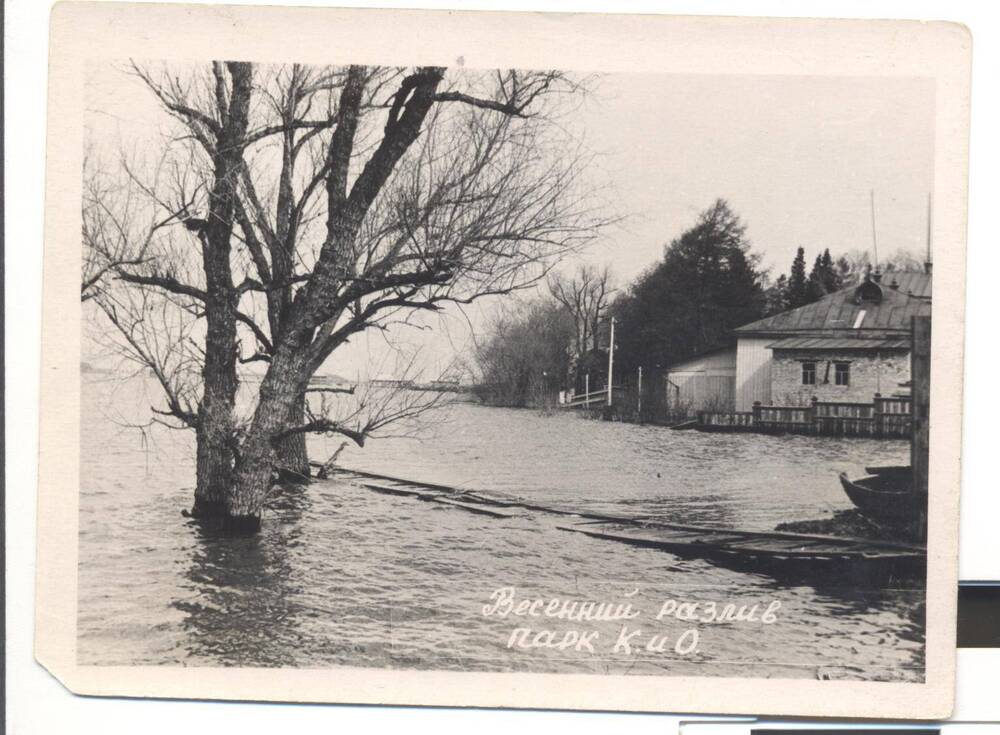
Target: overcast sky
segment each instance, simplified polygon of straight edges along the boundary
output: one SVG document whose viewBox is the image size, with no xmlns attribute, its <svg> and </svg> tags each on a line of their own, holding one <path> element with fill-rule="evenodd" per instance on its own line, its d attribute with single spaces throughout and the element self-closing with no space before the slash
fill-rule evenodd
<svg viewBox="0 0 1000 735">
<path fill-rule="evenodd" d="M 902 248 L 924 257 L 927 197 L 933 182 L 934 90 L 932 80 L 911 78 L 678 75 L 611 75 L 601 78 L 571 127 L 597 157 L 588 183 L 605 189 L 611 209 L 627 217 L 622 224 L 607 232 L 582 258 L 611 263 L 619 284 L 626 283 L 661 256 L 663 246 L 693 224 L 698 214 L 718 197 L 726 198 L 745 223 L 754 249 L 775 274 L 786 272 L 798 246 L 805 246 L 809 262 L 826 247 L 835 253 L 872 247 L 869 191 L 875 191 L 879 253 L 882 257 Z M 113 145 L 120 141 L 149 144 L 151 132 L 163 127 L 163 115 L 138 82 L 109 64 L 92 66 L 87 96 L 88 122 L 96 138 Z M 421 362 L 433 373 L 467 350 L 471 337 L 467 319 L 451 312 L 433 331 L 415 332 L 405 338 L 411 346 L 424 345 Z M 352 377 L 360 373 L 392 373 L 394 360 L 386 355 L 382 337 L 361 338 L 349 354 L 335 355 L 326 370 Z M 485 303 L 465 311 L 477 325 L 492 305 Z"/>
</svg>

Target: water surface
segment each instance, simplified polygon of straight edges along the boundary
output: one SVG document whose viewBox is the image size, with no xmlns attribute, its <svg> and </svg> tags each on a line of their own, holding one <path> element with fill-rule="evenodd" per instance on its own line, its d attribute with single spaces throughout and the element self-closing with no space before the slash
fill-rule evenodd
<svg viewBox="0 0 1000 735">
<path fill-rule="evenodd" d="M 263 532 L 251 538 L 210 539 L 180 513 L 192 503 L 193 449 L 191 433 L 130 427 L 134 406 L 159 400 L 152 388 L 84 381 L 81 475 L 78 658 L 82 664 L 156 664 L 327 667 L 340 665 L 429 669 L 748 676 L 912 680 L 923 678 L 923 591 L 919 589 L 867 589 L 840 579 L 805 585 L 559 531 L 551 520 L 529 512 L 512 519 L 494 519 L 412 499 L 380 495 L 341 479 L 277 493 L 265 516 Z M 905 442 L 687 432 L 461 404 L 441 409 L 427 424 L 340 454 L 344 466 L 492 492 L 564 508 L 662 517 L 676 522 L 771 530 L 778 522 L 822 518 L 849 506 L 835 478 L 840 470 L 858 474 L 864 465 L 905 463 L 908 449 Z M 597 651 L 507 648 L 511 632 L 520 625 L 562 633 L 582 626 L 571 621 L 499 618 L 482 614 L 492 592 L 510 586 L 523 598 L 630 602 L 641 611 L 643 632 L 675 639 L 693 624 L 676 619 L 654 620 L 664 599 L 754 605 L 781 604 L 776 623 L 700 623 L 696 652 L 610 651 L 623 621 L 592 622 L 600 641 Z M 325 459 L 341 442 L 319 438 L 309 447 L 315 459 Z"/>
</svg>

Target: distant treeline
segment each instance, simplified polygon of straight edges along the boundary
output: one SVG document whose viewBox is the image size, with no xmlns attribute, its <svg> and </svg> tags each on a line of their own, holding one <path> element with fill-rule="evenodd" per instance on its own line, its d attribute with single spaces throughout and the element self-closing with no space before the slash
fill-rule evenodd
<svg viewBox="0 0 1000 735">
<path fill-rule="evenodd" d="M 725 342 L 734 328 L 781 311 L 805 305 L 858 281 L 871 266 L 865 251 L 846 252 L 834 257 L 827 248 L 816 255 L 809 270 L 805 248 L 799 247 L 788 272 L 772 278 L 746 236 L 746 226 L 725 200 L 719 199 L 699 215 L 695 225 L 665 246 L 663 256 L 631 283 L 615 291 L 608 269 L 581 266 L 573 276 L 550 279 L 546 293 L 527 303 L 508 305 L 496 314 L 476 357 L 479 373 L 477 392 L 485 402 L 510 406 L 540 406 L 552 402 L 558 390 L 598 390 L 605 386 L 610 317 L 616 320 L 615 385 L 632 384 L 640 366 L 651 372 Z M 883 271 L 920 269 L 921 264 L 905 250 L 878 264 Z"/>
</svg>

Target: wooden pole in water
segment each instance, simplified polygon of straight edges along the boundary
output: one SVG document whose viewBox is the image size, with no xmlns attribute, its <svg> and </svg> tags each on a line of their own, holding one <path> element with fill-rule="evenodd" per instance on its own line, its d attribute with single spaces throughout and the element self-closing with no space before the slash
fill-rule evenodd
<svg viewBox="0 0 1000 735">
<path fill-rule="evenodd" d="M 589 372 L 585 374 L 585 403 L 589 401 L 590 397 L 589 382 Z"/>
<path fill-rule="evenodd" d="M 918 317 L 912 318 L 911 329 L 912 338 L 911 355 L 911 410 L 912 418 L 911 463 L 913 479 L 913 491 L 922 497 L 920 518 L 921 524 L 919 530 L 922 536 L 926 534 L 927 522 L 927 507 L 929 476 L 929 414 L 931 330 L 931 317 Z"/>
<path fill-rule="evenodd" d="M 607 406 L 612 406 L 613 367 L 615 343 L 615 318 L 611 317 L 610 336 L 608 366 L 607 391 Z"/>
<path fill-rule="evenodd" d="M 642 366 L 638 366 L 638 385 L 637 408 L 637 417 L 640 424 L 642 421 L 642 375 L 643 371 Z"/>
</svg>

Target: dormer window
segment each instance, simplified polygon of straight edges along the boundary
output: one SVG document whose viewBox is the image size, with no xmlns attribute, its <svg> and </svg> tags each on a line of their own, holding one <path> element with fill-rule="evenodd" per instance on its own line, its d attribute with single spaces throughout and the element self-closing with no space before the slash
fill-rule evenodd
<svg viewBox="0 0 1000 735">
<path fill-rule="evenodd" d="M 883 291 L 881 285 L 871 280 L 867 279 L 855 289 L 854 300 L 856 304 L 868 303 L 875 304 L 881 303 L 883 296 Z"/>
</svg>

